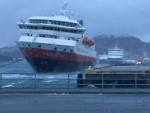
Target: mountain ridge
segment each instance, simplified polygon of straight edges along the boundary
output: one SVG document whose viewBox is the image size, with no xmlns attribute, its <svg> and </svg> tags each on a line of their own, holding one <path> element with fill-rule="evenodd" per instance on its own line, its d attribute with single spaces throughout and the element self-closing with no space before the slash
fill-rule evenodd
<svg viewBox="0 0 150 113">
<path fill-rule="evenodd" d="M 146 54 L 147 52 L 147 56 L 150 56 L 150 51 L 149 53 L 150 47 L 150 43 L 148 42 L 144 42 L 137 37 L 133 36 L 128 36 L 112 35 L 101 35 L 97 36 L 93 38 L 96 43 L 96 50 L 98 54 L 103 54 L 107 52 L 108 50 L 108 48 L 113 48 L 115 44 L 117 44 L 119 48 L 123 48 L 125 52 L 129 53 L 130 55 L 143 57 L 145 52 Z"/>
</svg>

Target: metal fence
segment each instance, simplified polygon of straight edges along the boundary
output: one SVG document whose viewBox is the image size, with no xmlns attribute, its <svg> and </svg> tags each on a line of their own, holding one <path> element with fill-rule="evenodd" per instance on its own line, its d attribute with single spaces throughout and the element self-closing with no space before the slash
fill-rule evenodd
<svg viewBox="0 0 150 113">
<path fill-rule="evenodd" d="M 89 74 L 83 75 L 85 74 L 80 74 L 79 73 L 78 78 L 77 82 L 78 80 L 77 86 L 80 87 L 84 87 L 88 85 L 88 84 L 92 84 L 99 88 L 116 88 L 114 89 L 121 88 L 150 88 L 150 73 L 141 72 L 135 73 L 136 72 L 132 73 L 125 73 L 119 72 L 121 73 L 101 73 L 93 74 Z"/>
<path fill-rule="evenodd" d="M 0 73 L 0 88 L 1 90 L 6 89 L 29 89 L 33 90 L 35 89 L 58 90 L 64 90 L 81 90 L 85 91 L 85 89 L 88 89 L 89 93 L 91 91 L 101 91 L 107 89 L 109 89 L 110 92 L 114 91 L 118 89 L 122 89 L 122 91 L 125 89 L 134 89 L 134 91 L 140 89 L 146 89 L 148 92 L 150 88 L 150 75 L 149 73 L 131 74 L 127 73 L 113 74 L 108 73 L 98 74 L 87 74 L 84 78 L 82 74 L 76 74 L 78 73 L 71 75 L 73 74 L 54 75 L 48 74 L 50 75 L 39 75 L 35 73 Z"/>
<path fill-rule="evenodd" d="M 23 89 L 21 88 L 26 89 L 26 88 L 37 89 L 44 89 L 49 88 L 47 89 L 52 89 L 56 88 L 54 89 L 60 88 L 65 89 L 76 88 L 77 79 L 75 78 L 70 78 L 71 75 L 69 74 L 63 75 L 65 74 L 61 75 L 56 74 L 54 75 L 48 74 L 44 75 L 43 73 L 43 75 L 39 75 L 35 73 L 0 73 L 0 88 L 3 89 L 7 89 L 5 88 L 10 89 L 15 88 L 20 89 L 18 88 Z"/>
</svg>

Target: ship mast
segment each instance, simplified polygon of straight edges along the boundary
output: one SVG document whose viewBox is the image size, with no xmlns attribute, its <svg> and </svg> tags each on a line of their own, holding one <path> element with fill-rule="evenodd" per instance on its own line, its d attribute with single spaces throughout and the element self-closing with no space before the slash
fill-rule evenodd
<svg viewBox="0 0 150 113">
<path fill-rule="evenodd" d="M 61 15 L 65 15 L 67 10 L 66 10 L 68 5 L 68 1 L 65 1 L 63 7 L 61 11 L 60 9 Z"/>
<path fill-rule="evenodd" d="M 65 17 L 68 13 L 72 18 L 74 13 L 75 12 L 68 10 L 67 11 L 68 2 L 69 4 L 68 0 L 66 0 L 64 3 L 63 8 L 62 6 L 62 10 L 59 10 L 60 14 L 60 15 L 64 15 Z"/>
<path fill-rule="evenodd" d="M 62 9 L 65 10 L 66 10 L 68 5 L 68 1 L 65 1 Z"/>
</svg>

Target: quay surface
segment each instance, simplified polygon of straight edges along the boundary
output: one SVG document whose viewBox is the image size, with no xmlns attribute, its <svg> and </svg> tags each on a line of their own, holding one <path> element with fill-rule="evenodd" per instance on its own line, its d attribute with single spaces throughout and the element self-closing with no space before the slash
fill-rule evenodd
<svg viewBox="0 0 150 113">
<path fill-rule="evenodd" d="M 0 113 L 149 113 L 150 109 L 149 104 L 150 106 L 150 95 L 138 95 L 132 94 L 134 95 L 127 95 L 119 94 L 115 95 L 105 94 L 0 94 Z"/>
<path fill-rule="evenodd" d="M 81 88 L 69 89 L 59 89 L 61 88 L 53 89 L 21 89 L 14 88 L 10 89 L 0 89 L 0 94 L 56 94 L 54 93 L 61 94 L 65 93 L 68 94 L 102 94 L 100 93 L 105 94 L 150 94 L 150 89 L 137 89 L 133 88 L 129 89 L 128 88 L 126 89 L 122 88 L 124 89 L 120 88 L 122 89 L 115 89 L 109 88 L 105 89 L 91 88 L 83 88 L 79 89 Z"/>
</svg>

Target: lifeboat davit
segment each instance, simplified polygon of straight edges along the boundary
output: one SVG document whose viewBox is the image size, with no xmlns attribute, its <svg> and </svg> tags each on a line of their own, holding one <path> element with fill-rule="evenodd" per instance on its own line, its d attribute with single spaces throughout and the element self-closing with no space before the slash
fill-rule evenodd
<svg viewBox="0 0 150 113">
<path fill-rule="evenodd" d="M 93 46 L 95 44 L 93 40 L 92 39 L 88 37 L 84 37 L 83 42 L 83 44 L 90 45 L 88 46 Z"/>
</svg>

